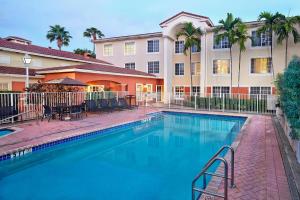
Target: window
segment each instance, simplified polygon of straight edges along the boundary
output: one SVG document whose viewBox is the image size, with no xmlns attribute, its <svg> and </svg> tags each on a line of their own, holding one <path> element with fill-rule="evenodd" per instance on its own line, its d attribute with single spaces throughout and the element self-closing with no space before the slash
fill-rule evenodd
<svg viewBox="0 0 300 200">
<path fill-rule="evenodd" d="M 213 48 L 216 49 L 220 49 L 229 48 L 229 41 L 227 37 L 220 38 L 222 39 L 217 43 L 216 39 L 216 35 L 214 35 L 214 41 Z"/>
<path fill-rule="evenodd" d="M 104 56 L 113 56 L 113 48 L 112 44 L 106 44 L 105 46 L 104 44 L 103 55 Z"/>
<path fill-rule="evenodd" d="M 192 95 L 197 95 L 195 94 L 199 95 L 200 93 L 200 86 L 193 86 L 192 89 Z"/>
<path fill-rule="evenodd" d="M 89 86 L 88 87 L 88 91 L 91 92 L 103 92 L 104 90 L 104 85 L 91 85 Z"/>
<path fill-rule="evenodd" d="M 268 94 L 269 96 L 271 93 L 271 87 L 261 87 L 257 86 L 259 87 L 250 87 L 250 96 L 252 99 L 256 99 L 257 97 L 260 98 L 266 98 Z"/>
<path fill-rule="evenodd" d="M 223 75 L 225 74 L 229 74 L 230 72 L 230 60 L 228 59 L 220 59 L 218 60 L 213 60 L 213 74 Z"/>
<path fill-rule="evenodd" d="M 159 61 L 152 61 L 148 62 L 148 73 L 157 74 L 159 73 Z"/>
<path fill-rule="evenodd" d="M 149 53 L 159 52 L 159 40 L 150 40 L 146 43 L 148 43 L 148 48 L 147 46 L 148 52 Z"/>
<path fill-rule="evenodd" d="M 269 58 L 252 58 L 251 61 L 251 74 L 266 74 L 271 73 L 271 59 Z"/>
<path fill-rule="evenodd" d="M 200 48 L 197 48 L 199 47 L 195 44 L 193 45 L 192 45 L 191 49 L 192 53 L 200 52 Z"/>
<path fill-rule="evenodd" d="M 178 98 L 182 98 L 184 95 L 184 86 L 175 86 L 175 97 Z"/>
<path fill-rule="evenodd" d="M 184 63 L 176 63 L 175 66 L 175 75 L 184 75 Z"/>
<path fill-rule="evenodd" d="M 271 36 L 270 32 L 265 32 L 260 34 L 256 31 L 252 31 L 252 47 L 253 47 L 270 46 L 272 43 Z"/>
<path fill-rule="evenodd" d="M 135 67 L 135 63 L 134 62 L 132 63 L 125 63 L 125 68 L 128 69 L 133 69 L 134 71 Z"/>
<path fill-rule="evenodd" d="M 224 86 L 214 86 L 213 89 L 213 96 L 216 97 L 221 97 L 223 93 L 224 94 L 229 94 L 230 92 L 230 87 Z"/>
<path fill-rule="evenodd" d="M 8 89 L 8 83 L 0 83 L 0 91 L 7 91 Z"/>
<path fill-rule="evenodd" d="M 0 63 L 3 64 L 10 64 L 11 60 L 10 61 L 10 56 L 6 55 L 0 55 Z"/>
<path fill-rule="evenodd" d="M 191 65 L 191 69 L 192 75 L 199 75 L 200 73 L 200 62 L 193 62 Z"/>
<path fill-rule="evenodd" d="M 124 55 L 135 55 L 135 42 L 125 42 L 124 49 Z"/>
<path fill-rule="evenodd" d="M 184 41 L 175 41 L 175 52 L 176 54 L 181 53 L 185 52 L 184 51 Z"/>
</svg>

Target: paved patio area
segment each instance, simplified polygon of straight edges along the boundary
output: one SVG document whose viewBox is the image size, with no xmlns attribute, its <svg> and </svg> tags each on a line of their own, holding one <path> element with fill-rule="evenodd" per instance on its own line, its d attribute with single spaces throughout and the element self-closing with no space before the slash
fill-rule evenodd
<svg viewBox="0 0 300 200">
<path fill-rule="evenodd" d="M 229 199 L 278 199 L 287 200 L 291 199 L 288 185 L 275 133 L 271 116 L 249 116 L 250 119 L 243 132 L 239 137 L 240 143 L 236 151 L 235 172 L 236 188 L 229 190 Z M 115 125 L 146 118 L 146 114 L 151 112 L 160 111 L 157 109 L 145 109 L 141 109 L 109 113 L 91 114 L 88 117 L 78 121 L 56 121 L 33 121 L 28 123 L 17 125 L 17 128 L 21 129 L 19 132 L 0 138 L 0 155 L 22 147 L 38 144 L 68 136 L 101 129 Z M 222 184 L 218 190 L 222 193 Z"/>
</svg>

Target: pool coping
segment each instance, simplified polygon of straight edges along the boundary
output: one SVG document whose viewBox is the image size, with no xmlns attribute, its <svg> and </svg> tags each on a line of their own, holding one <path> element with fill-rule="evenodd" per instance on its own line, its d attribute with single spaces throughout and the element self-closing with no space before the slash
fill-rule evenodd
<svg viewBox="0 0 300 200">
<path fill-rule="evenodd" d="M 244 114 L 239 115 L 228 113 L 224 113 L 206 112 L 196 111 L 192 112 L 192 110 L 183 110 L 177 111 L 179 110 L 166 109 L 162 109 L 158 111 L 153 111 L 146 114 L 143 118 L 114 124 L 107 126 L 89 129 L 90 130 L 76 132 L 72 134 L 64 136 L 60 136 L 40 142 L 34 143 L 35 144 L 26 145 L 6 151 L 0 154 L 0 162 L 7 160 L 12 160 L 19 157 L 23 156 L 29 153 L 35 152 L 37 151 L 64 143 L 69 142 L 76 140 L 83 139 L 83 138 L 95 135 L 100 135 L 106 132 L 125 126 L 130 126 L 134 124 L 141 123 L 145 122 L 151 115 L 165 112 L 180 113 L 200 114 L 205 115 L 227 116 L 236 117 L 247 117 L 247 118 L 241 130 L 242 130 L 248 120 L 249 116 Z"/>
</svg>

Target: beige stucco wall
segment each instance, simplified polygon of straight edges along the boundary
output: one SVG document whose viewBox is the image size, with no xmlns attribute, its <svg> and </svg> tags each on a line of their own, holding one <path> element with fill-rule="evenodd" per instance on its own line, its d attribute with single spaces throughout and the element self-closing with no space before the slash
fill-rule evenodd
<svg viewBox="0 0 300 200">
<path fill-rule="evenodd" d="M 30 68 L 40 68 L 55 67 L 71 65 L 80 64 L 84 62 L 71 61 L 54 58 L 50 58 L 33 55 L 29 55 L 32 57 L 32 61 L 30 65 Z M 10 63 L 1 63 L 1 58 L 0 61 L 0 65 L 6 66 L 17 67 L 24 67 L 23 60 L 24 54 L 22 53 L 18 53 L 0 50 L 0 56 L 9 56 L 10 60 Z"/>
<path fill-rule="evenodd" d="M 118 67 L 125 67 L 125 63 L 135 62 L 135 69 L 141 71 L 148 72 L 148 61 L 159 61 L 159 74 L 154 74 L 159 77 L 163 77 L 164 71 L 163 53 L 164 49 L 163 44 L 163 38 L 161 37 L 150 37 L 148 38 L 136 39 L 132 40 L 128 40 L 96 43 L 96 51 L 97 59 L 104 60 L 113 64 L 117 66 Z M 147 42 L 148 40 L 152 40 L 154 39 L 159 39 L 159 53 L 148 53 L 147 50 Z M 124 48 L 125 42 L 133 42 L 134 40 L 135 44 L 136 51 L 135 55 L 124 55 Z M 103 46 L 107 44 L 112 44 L 113 48 L 113 56 L 104 56 L 103 53 Z"/>
<path fill-rule="evenodd" d="M 255 58 L 270 57 L 270 47 L 251 47 L 251 40 L 246 41 L 246 51 L 242 52 L 241 67 L 241 76 L 240 85 L 245 87 L 254 86 L 273 86 L 273 74 L 250 74 L 251 62 L 251 58 Z M 213 59 L 230 59 L 229 49 L 213 49 L 213 33 L 209 32 L 207 36 L 207 47 L 206 51 L 207 55 L 207 62 L 205 63 L 207 68 L 207 86 L 230 86 L 230 74 L 226 75 L 213 75 Z M 276 41 L 277 38 L 273 38 L 273 66 L 275 70 L 275 74 L 283 72 L 285 63 L 285 43 L 282 45 L 278 45 Z M 236 44 L 233 48 L 233 87 L 237 86 L 238 82 L 238 62 L 239 49 Z M 294 44 L 291 37 L 289 41 L 288 58 L 289 62 L 294 55 L 300 56 L 300 44 Z M 252 31 L 258 28 L 249 28 L 248 33 L 250 36 Z"/>
</svg>

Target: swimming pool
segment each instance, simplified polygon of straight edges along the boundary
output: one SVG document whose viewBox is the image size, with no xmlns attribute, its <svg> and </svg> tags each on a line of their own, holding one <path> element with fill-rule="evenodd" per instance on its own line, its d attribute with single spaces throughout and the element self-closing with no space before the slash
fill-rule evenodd
<svg viewBox="0 0 300 200">
<path fill-rule="evenodd" d="M 1 129 L 0 130 L 0 137 L 6 135 L 7 135 L 13 132 L 13 130 L 5 128 Z"/>
<path fill-rule="evenodd" d="M 170 199 L 179 200 L 191 198 L 191 183 L 194 177 L 214 153 L 223 145 L 232 143 L 246 119 L 241 117 L 227 117 L 221 116 L 164 112 L 156 115 L 152 119 L 114 129 L 107 133 L 59 145 L 29 154 L 13 160 L 9 160 L 0 162 L 0 199 L 44 199 L 146 199 Z"/>
</svg>

